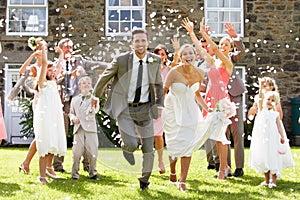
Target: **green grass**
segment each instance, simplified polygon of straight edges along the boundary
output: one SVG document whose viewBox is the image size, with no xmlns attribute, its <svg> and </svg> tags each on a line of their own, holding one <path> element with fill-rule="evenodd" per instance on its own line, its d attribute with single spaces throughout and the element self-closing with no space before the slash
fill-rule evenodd
<svg viewBox="0 0 300 200">
<path fill-rule="evenodd" d="M 245 175 L 241 178 L 230 177 L 223 181 L 219 181 L 214 178 L 215 171 L 206 169 L 207 164 L 204 152 L 201 150 L 194 153 L 187 181 L 188 192 L 184 193 L 180 192 L 175 186 L 168 184 L 169 173 L 167 157 L 165 151 L 165 162 L 167 173 L 162 175 L 158 174 L 157 163 L 154 164 L 155 169 L 150 179 L 150 189 L 145 191 L 139 191 L 138 179 L 141 169 L 141 152 L 135 152 L 136 162 L 136 166 L 131 166 L 127 164 L 122 155 L 120 149 L 99 149 L 98 169 L 100 181 L 95 181 L 88 179 L 88 172 L 80 171 L 81 175 L 79 180 L 75 181 L 70 178 L 70 174 L 59 174 L 63 179 L 53 181 L 47 185 L 41 185 L 36 182 L 38 175 L 38 159 L 36 155 L 32 161 L 31 168 L 31 173 L 27 175 L 18 172 L 18 167 L 24 158 L 27 152 L 27 148 L 0 148 L 0 199 L 59 199 L 63 200 L 78 199 L 158 199 L 232 199 L 236 200 L 245 199 L 251 199 L 255 200 L 266 199 L 300 199 L 300 170 L 298 169 L 300 162 L 300 148 L 293 147 L 292 152 L 295 164 L 295 168 L 284 169 L 282 173 L 282 178 L 277 181 L 277 187 L 272 189 L 258 186 L 264 179 L 262 174 L 258 174 L 253 170 L 248 167 L 247 162 L 249 153 L 249 149 L 245 150 L 246 159 L 245 166 Z M 68 153 L 65 159 L 65 169 L 71 172 L 72 158 L 72 154 L 69 148 Z"/>
</svg>

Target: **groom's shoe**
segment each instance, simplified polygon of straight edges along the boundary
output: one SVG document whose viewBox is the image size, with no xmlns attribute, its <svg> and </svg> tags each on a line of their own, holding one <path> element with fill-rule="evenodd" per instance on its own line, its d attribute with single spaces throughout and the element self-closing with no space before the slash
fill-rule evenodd
<svg viewBox="0 0 300 200">
<path fill-rule="evenodd" d="M 127 160 L 130 165 L 134 165 L 135 163 L 135 159 L 133 153 L 129 152 L 123 150 L 123 155 L 126 160 Z"/>
<path fill-rule="evenodd" d="M 236 168 L 236 169 L 233 175 L 235 177 L 242 177 L 244 175 L 243 168 Z"/>
<path fill-rule="evenodd" d="M 139 181 L 140 183 L 140 190 L 145 190 L 149 188 L 148 185 L 149 187 L 150 182 L 144 183 L 146 182 Z"/>
</svg>

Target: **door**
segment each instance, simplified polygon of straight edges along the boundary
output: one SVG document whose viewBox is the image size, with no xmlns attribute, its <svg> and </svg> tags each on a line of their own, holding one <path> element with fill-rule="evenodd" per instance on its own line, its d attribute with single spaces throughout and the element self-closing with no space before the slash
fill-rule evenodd
<svg viewBox="0 0 300 200">
<path fill-rule="evenodd" d="M 5 97 L 5 100 L 4 105 L 5 109 L 4 114 L 5 123 L 7 131 L 7 141 L 11 144 L 30 144 L 33 139 L 32 137 L 28 138 L 22 136 L 20 132 L 21 128 L 19 124 L 22 113 L 21 107 L 19 105 L 19 100 L 24 97 L 26 97 L 26 93 L 22 91 L 18 94 L 18 95 L 12 102 L 7 100 Z M 5 64 L 5 94 L 7 95 L 11 89 L 17 82 L 20 78 L 19 73 L 20 64 Z"/>
</svg>

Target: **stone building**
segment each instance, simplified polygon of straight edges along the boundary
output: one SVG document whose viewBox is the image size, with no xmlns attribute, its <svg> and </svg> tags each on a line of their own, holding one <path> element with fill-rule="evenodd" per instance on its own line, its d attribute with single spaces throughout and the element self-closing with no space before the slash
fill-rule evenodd
<svg viewBox="0 0 300 200">
<path fill-rule="evenodd" d="M 212 27 L 212 36 L 217 41 L 224 33 L 222 22 L 233 22 L 243 40 L 247 50 L 245 58 L 238 63 L 247 85 L 248 91 L 245 95 L 245 110 L 251 106 L 257 87 L 258 77 L 270 76 L 275 78 L 279 87 L 284 115 L 283 121 L 290 139 L 292 139 L 292 124 L 291 99 L 300 97 L 300 11 L 300 2 L 296 0 L 233 0 L 229 1 L 203 0 L 171 0 L 167 1 L 157 0 L 87 0 L 83 1 L 77 0 L 70 1 L 66 0 L 28 0 L 24 1 L 16 0 L 1 0 L 0 5 L 0 38 L 1 42 L 0 59 L 0 92 L 3 108 L 7 109 L 5 98 L 9 84 L 16 80 L 10 80 L 8 71 L 16 72 L 16 70 L 27 58 L 31 54 L 31 50 L 27 47 L 27 40 L 29 36 L 43 36 L 52 48 L 62 37 L 70 37 L 74 42 L 76 52 L 88 59 L 110 62 L 114 55 L 130 49 L 130 34 L 126 33 L 134 26 L 145 26 L 148 30 L 151 42 L 149 47 L 151 51 L 159 43 L 165 44 L 172 51 L 170 40 L 174 35 L 181 37 L 181 44 L 191 42 L 183 29 L 179 28 L 184 17 L 188 17 L 198 25 L 201 18 L 205 16 L 208 25 Z M 99 72 L 95 69 L 88 72 L 96 80 Z M 51 50 L 51 60 L 55 55 Z"/>
</svg>

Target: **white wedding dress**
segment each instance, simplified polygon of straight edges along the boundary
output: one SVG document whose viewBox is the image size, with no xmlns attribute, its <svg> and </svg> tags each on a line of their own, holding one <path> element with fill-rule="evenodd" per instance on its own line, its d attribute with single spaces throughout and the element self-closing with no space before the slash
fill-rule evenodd
<svg viewBox="0 0 300 200">
<path fill-rule="evenodd" d="M 208 138 L 212 138 L 225 144 L 230 144 L 225 135 L 225 131 L 230 122 L 230 120 L 226 118 L 224 113 L 220 112 L 213 112 L 208 114 L 205 120 L 204 120 L 198 104 L 196 103 L 195 96 L 195 92 L 200 87 L 198 82 L 189 87 L 183 83 L 179 82 L 177 83 L 172 83 L 170 90 L 165 99 L 165 105 L 162 116 L 163 122 L 163 129 L 165 133 L 166 144 L 169 156 L 174 157 L 178 157 L 191 156 L 193 152 L 201 147 Z"/>
<path fill-rule="evenodd" d="M 37 149 L 39 156 L 44 156 L 50 153 L 61 156 L 65 155 L 67 150 L 66 137 L 65 132 L 63 115 L 62 106 L 61 100 L 57 89 L 57 85 L 55 81 L 47 81 L 45 84 L 46 86 L 42 88 L 39 88 L 39 92 L 36 94 L 35 99 L 33 122 L 35 137 L 36 141 Z"/>
</svg>

